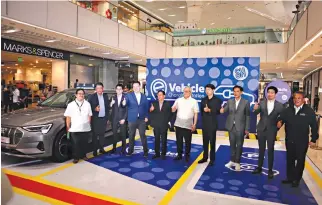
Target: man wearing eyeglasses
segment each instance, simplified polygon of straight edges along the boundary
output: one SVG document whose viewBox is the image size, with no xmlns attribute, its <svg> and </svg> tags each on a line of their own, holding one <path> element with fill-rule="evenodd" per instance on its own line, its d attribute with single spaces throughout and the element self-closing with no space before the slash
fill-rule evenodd
<svg viewBox="0 0 322 205">
<path fill-rule="evenodd" d="M 76 99 L 68 104 L 67 108 L 64 114 L 66 118 L 66 129 L 68 133 L 69 131 L 71 135 L 72 147 L 73 163 L 78 163 L 79 159 L 87 159 L 86 154 L 84 150 L 86 150 L 86 146 L 88 142 L 88 138 L 90 134 L 91 128 L 91 124 L 90 126 L 92 113 L 91 107 L 89 102 L 84 99 L 85 92 L 84 89 L 76 89 Z"/>
<path fill-rule="evenodd" d="M 188 163 L 190 156 L 192 133 L 196 130 L 196 126 L 198 117 L 199 107 L 197 101 L 191 97 L 192 92 L 190 87 L 185 87 L 183 97 L 177 99 L 172 107 L 172 112 L 177 112 L 175 124 L 176 134 L 177 151 L 178 155 L 173 160 L 181 160 L 183 153 L 183 138 L 185 141 L 185 159 Z"/>
</svg>

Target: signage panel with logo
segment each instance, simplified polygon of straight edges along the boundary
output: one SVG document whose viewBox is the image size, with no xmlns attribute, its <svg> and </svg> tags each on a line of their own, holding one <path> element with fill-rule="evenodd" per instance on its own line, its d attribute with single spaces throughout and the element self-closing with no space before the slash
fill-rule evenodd
<svg viewBox="0 0 322 205">
<path fill-rule="evenodd" d="M 36 56 L 49 58 L 61 60 L 69 60 L 69 53 L 64 51 L 39 46 L 25 43 L 11 40 L 2 38 L 1 41 L 1 50 L 4 51 L 29 55 L 33 55 Z"/>
<path fill-rule="evenodd" d="M 147 66 L 147 95 L 150 100 L 156 100 L 157 98 L 156 94 L 158 90 L 164 90 L 166 93 L 166 100 L 173 102 L 176 99 L 182 96 L 183 90 L 186 86 L 190 86 L 192 90 L 192 96 L 200 102 L 202 98 L 206 96 L 204 86 L 209 83 L 215 85 L 215 95 L 224 102 L 234 97 L 232 89 L 235 85 L 241 85 L 244 89 L 243 98 L 247 99 L 252 105 L 257 101 L 258 95 L 260 58 L 254 57 L 237 57 L 235 58 L 196 58 L 156 59 L 148 59 Z M 224 130 L 225 119 L 225 115 L 221 115 L 219 121 L 219 128 Z M 251 131 L 255 131 L 256 123 L 256 116 L 251 116 Z M 201 127 L 200 120 L 198 126 Z"/>
</svg>

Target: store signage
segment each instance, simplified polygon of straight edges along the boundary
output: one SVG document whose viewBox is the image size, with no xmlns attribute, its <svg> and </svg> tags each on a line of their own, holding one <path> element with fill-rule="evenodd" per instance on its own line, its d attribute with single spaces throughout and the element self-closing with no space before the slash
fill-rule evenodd
<svg viewBox="0 0 322 205">
<path fill-rule="evenodd" d="M 11 52 L 38 56 L 43 57 L 56 59 L 67 60 L 69 59 L 69 55 L 65 52 L 56 50 L 49 48 L 42 47 L 35 45 L 28 44 L 20 42 L 10 40 L 1 38 L 1 50 Z"/>
<path fill-rule="evenodd" d="M 173 35 L 176 36 L 183 36 L 200 35 L 204 35 L 209 34 L 207 35 L 216 34 L 235 33 L 248 33 L 265 32 L 265 27 L 243 27 L 241 28 L 212 28 L 206 29 L 208 28 L 200 29 L 178 29 L 174 30 Z"/>
<path fill-rule="evenodd" d="M 277 88 L 278 89 L 278 93 L 276 95 L 276 100 L 279 102 L 284 104 L 284 103 L 288 102 L 288 101 L 291 96 L 291 89 L 289 85 L 285 82 L 280 80 L 276 80 L 268 84 L 265 89 L 265 96 L 267 96 L 267 88 L 271 86 L 273 86 Z"/>
</svg>

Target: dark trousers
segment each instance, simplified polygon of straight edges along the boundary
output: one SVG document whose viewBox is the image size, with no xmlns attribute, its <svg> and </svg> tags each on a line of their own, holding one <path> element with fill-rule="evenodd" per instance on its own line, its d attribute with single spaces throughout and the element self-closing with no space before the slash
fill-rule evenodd
<svg viewBox="0 0 322 205">
<path fill-rule="evenodd" d="M 88 144 L 88 138 L 90 134 L 90 132 L 70 132 L 71 136 L 72 152 L 73 159 L 77 159 L 76 160 L 84 158 L 86 156 L 86 152 L 85 152 L 87 144 Z"/>
<path fill-rule="evenodd" d="M 120 138 L 121 136 L 122 146 L 122 151 L 125 151 L 126 147 L 126 142 L 127 128 L 126 123 L 122 124 L 117 123 L 113 124 L 112 123 L 113 139 L 113 148 L 116 149 L 116 145 Z M 119 129 L 119 133 L 118 131 Z"/>
<path fill-rule="evenodd" d="M 235 126 L 235 124 L 230 132 L 229 130 L 230 152 L 231 150 L 231 161 L 236 163 L 240 163 L 240 161 L 242 153 L 243 146 L 244 140 L 244 130 L 242 131 L 237 131 Z"/>
<path fill-rule="evenodd" d="M 129 153 L 133 153 L 134 149 L 135 136 L 137 128 L 139 131 L 140 137 L 144 152 L 146 154 L 148 153 L 147 140 L 145 133 L 146 129 L 146 122 L 143 120 L 138 119 L 137 121 L 133 122 L 129 122 Z"/>
<path fill-rule="evenodd" d="M 20 103 L 16 102 L 18 103 L 13 103 L 13 110 L 19 110 L 20 108 Z"/>
<path fill-rule="evenodd" d="M 154 128 L 155 144 L 155 153 L 156 155 L 160 155 L 160 142 L 161 140 L 162 148 L 161 146 L 162 150 L 161 153 L 164 157 L 166 155 L 167 151 L 167 133 L 168 129 L 166 128 L 162 128 L 156 127 Z"/>
<path fill-rule="evenodd" d="M 308 143 L 296 143 L 293 141 L 288 141 L 287 139 L 286 143 L 287 157 L 287 179 L 290 180 L 295 180 L 299 181 L 302 179 L 303 171 L 304 171 L 306 154 L 308 149 Z"/>
<path fill-rule="evenodd" d="M 13 106 L 13 104 L 11 103 L 4 103 L 4 113 L 7 113 L 8 112 L 8 108 L 9 108 L 9 112 L 12 112 Z"/>
<path fill-rule="evenodd" d="M 267 142 L 268 160 L 268 169 L 271 170 L 273 169 L 274 155 L 274 148 L 276 136 L 277 133 L 273 131 L 273 132 L 269 130 L 269 127 L 267 130 L 263 131 L 258 131 L 258 135 L 259 151 L 258 167 L 261 168 L 262 168 L 264 159 L 266 146 L 266 142 Z"/>
<path fill-rule="evenodd" d="M 216 135 L 217 129 L 204 128 L 202 131 L 203 131 L 203 148 L 204 152 L 203 155 L 203 159 L 208 159 L 209 149 L 209 142 L 210 144 L 210 161 L 215 161 L 216 147 Z"/>
<path fill-rule="evenodd" d="M 105 141 L 105 133 L 107 125 L 107 119 L 103 118 L 93 117 L 92 120 L 92 124 L 93 136 L 92 141 L 93 139 L 94 153 L 98 149 L 102 152 L 104 151 Z"/>
<path fill-rule="evenodd" d="M 192 131 L 190 129 L 182 128 L 176 126 L 176 140 L 178 156 L 182 156 L 183 152 L 183 138 L 185 142 L 185 156 L 190 156 L 191 145 L 192 135 Z"/>
</svg>

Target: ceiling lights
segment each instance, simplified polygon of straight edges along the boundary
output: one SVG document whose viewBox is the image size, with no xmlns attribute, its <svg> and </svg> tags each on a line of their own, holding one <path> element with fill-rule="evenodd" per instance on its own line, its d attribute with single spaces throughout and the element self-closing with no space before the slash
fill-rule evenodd
<svg viewBox="0 0 322 205">
<path fill-rule="evenodd" d="M 162 8 L 160 9 L 157 10 L 163 11 L 167 9 L 165 8 Z"/>
<path fill-rule="evenodd" d="M 214 23 L 214 22 L 210 24 L 212 25 L 216 24 Z"/>
<path fill-rule="evenodd" d="M 9 29 L 11 30 L 7 30 L 3 33 L 12 33 L 20 31 L 17 29 Z"/>
<path fill-rule="evenodd" d="M 183 23 L 185 21 L 178 21 L 178 23 Z"/>
<path fill-rule="evenodd" d="M 306 61 L 304 62 L 311 63 L 316 61 Z"/>
<path fill-rule="evenodd" d="M 296 70 L 304 70 L 300 68 L 299 68 Z"/>
<path fill-rule="evenodd" d="M 316 57 L 322 57 L 322 55 L 316 55 L 318 54 L 312 56 Z"/>
<path fill-rule="evenodd" d="M 120 57 L 118 58 L 124 59 L 128 59 L 130 57 L 128 56 L 122 56 L 124 57 Z"/>
<path fill-rule="evenodd" d="M 106 52 L 101 54 L 105 55 L 110 55 L 112 53 L 108 52 Z"/>
<path fill-rule="evenodd" d="M 80 46 L 82 47 L 78 47 L 75 49 L 82 50 L 90 48 L 87 46 Z"/>
<path fill-rule="evenodd" d="M 226 18 L 229 20 L 232 18 L 230 17 Z"/>
<path fill-rule="evenodd" d="M 176 16 L 175 14 L 171 14 L 167 16 L 173 17 Z"/>
<path fill-rule="evenodd" d="M 96 59 L 91 58 L 88 60 L 93 61 Z"/>
<path fill-rule="evenodd" d="M 186 8 L 185 6 L 181 6 L 177 8 L 183 9 Z"/>
<path fill-rule="evenodd" d="M 44 42 L 51 43 L 58 41 L 60 40 L 51 39 L 53 40 L 48 40 Z"/>
</svg>

